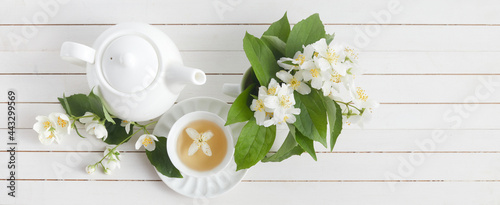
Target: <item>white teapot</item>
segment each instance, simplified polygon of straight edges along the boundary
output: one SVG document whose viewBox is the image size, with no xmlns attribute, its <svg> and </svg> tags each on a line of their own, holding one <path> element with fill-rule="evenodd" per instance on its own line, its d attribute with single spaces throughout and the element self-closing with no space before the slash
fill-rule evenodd
<svg viewBox="0 0 500 205">
<path fill-rule="evenodd" d="M 158 29 L 148 24 L 140 23 L 122 23 L 109 28 L 98 37 L 92 48 L 84 45 L 72 42 L 64 42 L 61 48 L 61 57 L 73 63 L 87 67 L 87 77 L 89 86 L 94 89 L 94 92 L 102 98 L 105 106 L 110 113 L 119 118 L 131 121 L 146 121 L 160 116 L 172 106 L 187 83 L 201 85 L 207 81 L 204 71 L 183 66 L 182 60 L 178 49 L 168 36 Z"/>
</svg>

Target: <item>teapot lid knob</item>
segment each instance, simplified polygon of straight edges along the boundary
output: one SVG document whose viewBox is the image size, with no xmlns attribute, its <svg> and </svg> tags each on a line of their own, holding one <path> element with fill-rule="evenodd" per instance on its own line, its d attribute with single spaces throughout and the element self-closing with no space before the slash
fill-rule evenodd
<svg viewBox="0 0 500 205">
<path fill-rule="evenodd" d="M 120 56 L 120 63 L 127 68 L 132 68 L 136 65 L 136 61 L 135 57 L 132 53 L 128 52 L 126 52 Z"/>
</svg>

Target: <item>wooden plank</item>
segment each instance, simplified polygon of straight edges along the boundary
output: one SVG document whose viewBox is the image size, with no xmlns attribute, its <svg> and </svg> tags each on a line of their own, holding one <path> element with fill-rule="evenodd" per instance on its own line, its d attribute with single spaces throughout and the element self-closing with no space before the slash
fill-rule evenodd
<svg viewBox="0 0 500 205">
<path fill-rule="evenodd" d="M 500 58 L 497 58 L 499 52 L 360 52 L 360 64 L 365 70 L 365 74 L 500 74 L 500 70 L 496 69 L 496 65 L 500 64 Z M 86 73 L 85 69 L 71 64 L 61 60 L 58 51 L 30 51 L 26 52 L 0 52 L 0 73 L 8 74 L 11 73 L 35 74 L 56 73 Z M 181 52 L 185 65 L 201 69 L 208 73 L 229 73 L 233 74 L 245 72 L 250 65 L 243 51 L 184 51 Z"/>
<path fill-rule="evenodd" d="M 436 26 L 388 25 L 367 33 L 366 28 L 353 25 L 328 25 L 324 27 L 327 32 L 336 34 L 335 41 L 357 47 L 366 52 L 373 51 L 406 51 L 461 52 L 500 52 L 500 40 L 495 37 L 500 35 L 500 26 Z M 73 41 L 85 44 L 90 46 L 103 31 L 111 26 L 107 25 L 83 25 L 69 26 L 36 26 L 36 32 L 27 36 L 23 36 L 23 30 L 31 28 L 24 26 L 0 26 L 0 51 L 58 51 L 64 41 Z M 242 51 L 242 40 L 246 31 L 258 37 L 267 29 L 268 25 L 158 25 L 157 27 L 168 35 L 182 51 Z"/>
<path fill-rule="evenodd" d="M 479 104 L 475 105 L 459 104 L 382 104 L 374 113 L 372 122 L 365 124 L 364 128 L 369 129 L 446 129 L 498 129 L 498 121 L 500 121 L 500 109 L 498 104 Z M 39 115 L 47 115 L 53 112 L 64 112 L 59 104 L 53 104 L 23 103 L 17 105 L 17 128 L 31 128 L 35 122 L 35 117 Z M 0 118 L 0 128 L 7 128 L 6 118 Z M 5 113 L 7 109 L 5 104 L 0 104 L 0 110 Z M 359 129 L 358 126 L 352 125 L 350 126 L 345 126 L 345 129 Z"/>
<path fill-rule="evenodd" d="M 56 24 L 112 24 L 127 21 L 140 21 L 152 23 L 172 23 L 176 24 L 195 23 L 268 23 L 278 20 L 286 10 L 292 23 L 315 13 L 319 13 L 325 23 L 384 23 L 407 24 L 496 24 L 500 18 L 496 9 L 495 1 L 488 0 L 469 2 L 458 2 L 450 0 L 430 1 L 389 1 L 379 0 L 366 2 L 361 0 L 350 1 L 346 3 L 341 3 L 326 1 L 303 2 L 298 0 L 288 1 L 283 0 L 270 2 L 265 0 L 251 1 L 228 1 L 224 0 L 184 2 L 180 1 L 163 1 L 159 0 L 144 2 L 138 2 L 129 0 L 123 1 L 114 0 L 105 2 L 94 0 L 86 2 L 72 1 L 62 1 L 54 6 L 44 6 L 57 1 L 32 1 L 10 2 L 0 9 L 0 24 L 37 24 L 41 23 Z M 444 9 L 457 12 L 443 12 Z M 259 15 L 254 15 L 257 10 Z M 423 11 L 427 15 L 421 15 Z M 189 11 L 182 13 L 178 11 Z"/>
<path fill-rule="evenodd" d="M 108 182 L 102 181 L 64 182 L 20 181 L 19 186 L 20 197 L 16 198 L 18 204 L 67 204 L 69 199 L 79 199 L 70 202 L 74 204 L 86 204 L 93 203 L 98 197 L 100 202 L 107 203 L 137 204 L 142 203 L 155 204 L 161 201 L 167 201 L 177 204 L 234 204 L 235 200 L 240 204 L 311 204 L 410 204 L 494 204 L 499 201 L 497 196 L 500 191 L 500 184 L 496 182 L 450 182 L 434 183 L 430 182 L 414 183 L 402 182 L 396 184 L 400 187 L 394 191 L 388 189 L 387 183 L 381 182 L 328 183 L 316 182 L 309 183 L 293 182 L 264 182 L 260 183 L 242 182 L 233 190 L 219 197 L 212 199 L 192 199 L 179 195 L 167 187 L 160 181 L 149 182 Z M 116 187 L 120 187 L 120 197 L 113 197 L 109 195 Z M 2 181 L 0 185 L 6 183 Z"/>
<path fill-rule="evenodd" d="M 382 103 L 495 103 L 500 102 L 500 92 L 496 91 L 500 84 L 500 75 L 443 75 L 365 75 L 363 76 L 356 76 L 356 84 L 366 90 L 370 97 Z M 67 96 L 77 93 L 83 93 L 87 94 L 91 91 L 87 84 L 87 77 L 82 75 L 0 75 L 0 98 L 0 102 L 7 102 L 7 91 L 14 89 L 17 93 L 17 102 L 58 102 L 57 98 L 62 97 L 63 93 Z M 202 86 L 188 85 L 186 87 L 179 96 L 179 101 L 193 97 L 204 96 L 208 96 L 220 99 L 224 101 L 231 102 L 234 98 L 224 95 L 221 90 L 224 83 L 237 83 L 241 82 L 242 75 L 223 75 L 215 74 L 213 75 L 208 75 L 206 84 Z M 468 99 L 473 96 L 475 99 Z"/>
<path fill-rule="evenodd" d="M 173 204 L 233 204 L 237 202 L 241 204 L 346 204 L 405 204 L 409 205 L 430 204 L 495 204 L 499 202 L 500 182 L 420 182 L 416 183 L 406 182 L 399 182 L 395 183 L 398 188 L 392 191 L 386 182 L 262 182 L 255 183 L 244 181 L 232 190 L 218 197 L 211 199 L 191 199 L 178 194 L 159 181 L 68 181 L 18 181 L 18 196 L 14 200 L 7 198 L 6 194 L 0 195 L 2 202 L 22 204 L 68 204 L 68 200 L 72 204 L 92 204 L 97 200 L 101 203 L 124 204 L 156 204 L 167 201 Z M 7 181 L 0 181 L 0 185 L 6 185 Z M 118 198 L 112 194 L 118 194 Z"/>
<path fill-rule="evenodd" d="M 67 96 L 78 93 L 82 93 L 89 94 L 91 89 L 88 86 L 87 77 L 84 75 L 7 75 L 3 76 L 0 76 L 0 86 L 3 93 L 0 96 L 5 96 L 5 100 L 2 102 L 7 102 L 7 93 L 9 90 L 13 90 L 17 92 L 17 102 L 58 102 L 58 97 L 62 97 L 63 93 Z M 225 101 L 232 101 L 234 98 L 224 95 L 221 90 L 224 83 L 240 83 L 242 75 L 233 75 L 229 76 L 217 75 L 209 75 L 207 78 L 207 83 L 202 86 L 188 85 L 181 94 L 178 99 L 179 101 L 188 98 L 200 96 L 208 96 L 218 98 Z"/>
<path fill-rule="evenodd" d="M 59 51 L 36 51 L 32 52 L 0 52 L 0 73 L 30 74 L 61 73 L 84 73 L 86 72 L 85 68 L 74 65 L 62 60 L 60 57 Z M 190 67 L 199 68 L 208 73 L 242 73 L 246 71 L 250 65 L 243 51 L 185 51 L 181 53 L 185 65 Z"/>
<path fill-rule="evenodd" d="M 318 161 L 314 161 L 307 153 L 300 156 L 294 156 L 280 163 L 259 163 L 248 172 L 244 179 L 249 180 L 447 180 L 468 180 L 497 180 L 500 175 L 497 171 L 500 167 L 495 161 L 500 160 L 500 155 L 496 153 L 317 153 Z M 121 168 L 110 175 L 105 175 L 101 170 L 97 170 L 93 175 L 88 175 L 85 171 L 85 167 L 98 161 L 103 157 L 102 152 L 17 152 L 18 179 L 82 179 L 105 180 L 154 180 L 159 179 L 154 169 L 149 162 L 145 153 L 121 153 Z M 0 152 L 0 158 L 8 162 L 9 152 Z"/>
<path fill-rule="evenodd" d="M 500 130 L 395 130 L 387 130 L 365 129 L 359 130 L 349 129 L 345 129 L 339 137 L 335 146 L 334 152 L 423 152 L 497 152 L 500 141 Z M 63 138 L 61 144 L 43 145 L 38 141 L 36 132 L 31 129 L 17 129 L 16 133 L 19 143 L 17 147 L 18 151 L 103 151 L 105 144 L 99 140 L 82 132 L 88 138 L 80 138 L 73 130 L 70 135 Z M 129 143 L 122 144 L 119 150 L 126 151 L 135 151 L 134 144 L 140 134 L 131 139 Z M 330 150 L 317 143 L 315 149 L 319 152 L 328 152 Z M 5 148 L 1 150 L 7 150 L 8 139 L 2 136 L 0 144 Z M 441 131 L 445 139 L 444 141 L 436 141 L 434 136 Z M 7 133 L 7 129 L 0 129 L 0 133 Z"/>
</svg>

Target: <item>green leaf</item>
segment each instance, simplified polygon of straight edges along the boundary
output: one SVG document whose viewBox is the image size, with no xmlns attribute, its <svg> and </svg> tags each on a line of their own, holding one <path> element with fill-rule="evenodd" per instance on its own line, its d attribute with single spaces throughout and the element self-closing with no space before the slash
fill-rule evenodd
<svg viewBox="0 0 500 205">
<path fill-rule="evenodd" d="M 115 122 L 107 110 L 103 104 L 102 110 L 103 108 L 103 112 L 105 116 L 105 119 L 113 124 L 117 124 Z"/>
<path fill-rule="evenodd" d="M 271 79 L 271 78 L 275 78 L 275 75 L 280 69 L 274 56 L 272 52 L 266 45 L 263 41 L 248 33 L 247 32 L 243 40 L 243 47 L 247 57 L 258 80 L 260 85 L 267 86 Z"/>
<path fill-rule="evenodd" d="M 244 90 L 250 86 L 254 84 L 259 84 L 257 77 L 256 77 L 252 67 L 251 67 L 247 69 L 243 75 L 241 83 L 241 90 Z M 258 95 L 258 92 L 256 92 L 258 89 L 255 89 L 254 91 L 255 93 L 254 94 Z"/>
<path fill-rule="evenodd" d="M 330 127 L 330 146 L 331 152 L 333 149 L 337 139 L 341 132 L 342 128 L 342 111 L 339 105 L 328 97 L 324 97 L 323 101 L 325 105 L 326 111 L 327 109 L 328 120 Z"/>
<path fill-rule="evenodd" d="M 76 94 L 68 97 L 58 98 L 58 99 L 66 113 L 77 117 L 84 116 L 85 112 L 90 110 L 90 105 L 88 96 L 83 94 Z"/>
<path fill-rule="evenodd" d="M 293 58 L 294 54 L 298 51 L 302 51 L 303 50 L 302 46 L 305 45 L 311 44 L 325 37 L 325 31 L 324 26 L 322 22 L 319 17 L 319 14 L 316 13 L 305 19 L 297 23 L 292 29 L 288 38 L 286 42 L 286 56 Z"/>
<path fill-rule="evenodd" d="M 280 162 L 294 155 L 301 155 L 304 151 L 301 146 L 297 143 L 294 136 L 295 128 L 296 127 L 291 126 L 290 131 L 287 137 L 280 148 L 279 148 L 277 152 L 271 156 L 263 158 L 261 162 Z"/>
<path fill-rule="evenodd" d="M 335 35 L 335 33 L 331 34 L 325 34 L 325 38 L 326 42 L 327 45 L 331 43 L 330 42 L 334 39 Z"/>
<path fill-rule="evenodd" d="M 227 119 L 226 126 L 234 123 L 247 121 L 252 117 L 254 113 L 251 110 L 249 106 L 251 102 L 252 98 L 250 97 L 250 93 L 255 86 L 255 83 L 244 90 L 235 100 L 229 110 Z"/>
<path fill-rule="evenodd" d="M 95 114 L 101 119 L 106 119 L 106 116 L 105 116 L 102 102 L 99 96 L 95 95 L 92 90 L 88 96 L 89 101 L 91 110 L 91 112 Z"/>
<path fill-rule="evenodd" d="M 275 57 L 275 59 L 278 59 L 286 55 L 285 54 L 286 43 L 280 39 L 278 37 L 274 36 L 263 35 L 261 38 L 264 43 L 270 48 L 273 53 L 273 54 Z"/>
<path fill-rule="evenodd" d="M 312 89 L 310 94 L 306 95 L 302 95 L 296 92 L 294 92 L 295 99 L 296 103 L 295 107 L 301 109 L 301 113 L 297 117 L 295 124 L 296 128 L 305 136 L 312 140 L 317 141 L 324 145 L 326 148 L 327 144 L 326 142 L 327 122 L 327 115 L 322 101 L 322 96 L 316 89 Z"/>
<path fill-rule="evenodd" d="M 113 120 L 117 123 L 114 124 L 110 122 L 105 122 L 105 126 L 107 131 L 108 131 L 108 136 L 106 140 L 104 142 L 108 144 L 114 144 L 114 145 L 118 144 L 124 140 L 128 137 L 133 134 L 133 125 L 131 125 L 130 129 L 130 133 L 126 133 L 125 127 L 121 127 L 121 119 L 116 118 Z"/>
<path fill-rule="evenodd" d="M 295 139 L 300 146 L 301 147 L 307 152 L 308 152 L 315 161 L 317 161 L 316 153 L 315 152 L 313 140 L 312 140 L 305 136 L 299 131 L 295 133 Z"/>
<path fill-rule="evenodd" d="M 165 137 L 158 136 L 158 141 L 154 144 L 156 144 L 155 149 L 151 151 L 146 150 L 146 154 L 150 162 L 157 170 L 159 172 L 164 175 L 168 177 L 177 178 L 183 178 L 183 177 L 180 172 L 172 163 L 169 158 L 167 151 L 166 145 L 167 141 Z"/>
<path fill-rule="evenodd" d="M 268 127 L 260 126 L 256 124 L 255 118 L 252 117 L 244 127 L 243 127 L 235 148 L 234 158 L 237 165 L 237 170 L 246 169 L 251 167 L 264 158 L 269 151 L 275 139 L 276 131 L 276 126 L 272 126 Z"/>
<path fill-rule="evenodd" d="M 286 42 L 288 38 L 290 31 L 290 25 L 287 17 L 287 13 L 285 12 L 284 16 L 279 20 L 271 24 L 267 31 L 264 32 L 263 35 L 271 36 L 275 36 L 282 40 L 282 41 Z"/>
</svg>

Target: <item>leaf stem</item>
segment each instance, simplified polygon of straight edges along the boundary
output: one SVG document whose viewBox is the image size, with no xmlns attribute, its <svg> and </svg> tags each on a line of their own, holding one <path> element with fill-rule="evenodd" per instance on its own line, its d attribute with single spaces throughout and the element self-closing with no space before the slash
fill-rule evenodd
<svg viewBox="0 0 500 205">
<path fill-rule="evenodd" d="M 114 153 L 117 148 L 121 145 L 126 142 L 133 136 L 142 130 L 143 130 L 145 133 L 150 134 L 148 130 L 147 131 L 147 127 L 153 124 L 157 123 L 157 121 L 156 121 L 149 123 L 145 125 L 142 125 L 135 123 L 134 124 L 142 128 L 136 131 L 125 139 L 118 144 L 114 147 L 100 160 L 93 165 L 94 166 L 96 166 L 100 164 L 103 168 L 104 166 L 102 163 L 103 160 L 107 158 L 110 154 Z"/>
<path fill-rule="evenodd" d="M 109 153 L 105 155 L 101 160 L 94 164 L 95 165 L 99 164 L 103 165 L 102 164 L 101 162 L 107 157 L 111 154 L 114 153 L 115 150 L 121 145 L 127 141 L 133 136 L 144 128 L 142 128 L 136 131 L 131 135 L 129 136 L 118 144 L 108 152 Z"/>
<path fill-rule="evenodd" d="M 75 116 L 71 115 L 70 118 L 74 120 L 77 120 L 83 118 L 95 117 L 95 115 L 80 116 L 80 117 Z"/>
<path fill-rule="evenodd" d="M 363 112 L 363 110 L 358 108 L 355 106 L 350 102 L 335 101 L 335 102 L 343 104 L 347 106 L 347 107 L 351 107 L 356 109 L 357 110 L 361 113 Z"/>
<path fill-rule="evenodd" d="M 75 124 L 76 120 L 75 119 L 72 123 L 72 127 L 74 128 L 76 132 L 81 138 L 86 138 L 84 136 L 79 133 L 78 128 L 78 126 L 77 128 Z"/>
</svg>

